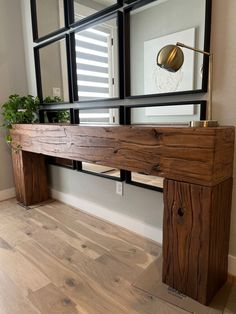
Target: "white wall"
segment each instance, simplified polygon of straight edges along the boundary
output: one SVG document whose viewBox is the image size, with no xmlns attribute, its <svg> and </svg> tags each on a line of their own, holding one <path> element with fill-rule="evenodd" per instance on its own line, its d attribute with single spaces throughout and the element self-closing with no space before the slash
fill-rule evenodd
<svg viewBox="0 0 236 314">
<path fill-rule="evenodd" d="M 22 22 L 20 8 L 20 2 L 12 0 L 0 0 L 0 37 L 1 41 L 0 48 L 0 106 L 7 100 L 9 95 L 18 93 L 23 95 L 27 93 L 27 87 L 25 67 L 24 48 L 22 32 Z M 13 187 L 13 181 L 10 150 L 4 139 L 6 132 L 4 128 L 0 128 L 0 198 L 4 196 L 5 191 Z M 0 125 L 2 125 L 2 119 L 0 114 Z"/>
<path fill-rule="evenodd" d="M 41 1 L 36 1 L 37 12 L 39 17 L 38 22 L 38 33 L 39 37 L 42 37 L 46 35 L 51 32 L 53 32 L 60 28 L 59 7 L 59 1 L 57 0 L 39 0 Z M 63 20 L 63 27 L 64 25 L 64 18 Z"/>
<path fill-rule="evenodd" d="M 53 197 L 89 212 L 100 217 L 139 233 L 143 235 L 157 240 L 159 243 L 162 242 L 162 218 L 163 212 L 162 193 L 146 190 L 125 184 L 124 187 L 124 197 L 115 194 L 115 181 L 77 172 L 54 166 L 51 166 L 50 173 L 50 179 L 53 190 Z M 65 194 L 55 193 L 55 191 L 59 191 Z"/>
<path fill-rule="evenodd" d="M 235 34 L 236 24 L 235 14 L 236 10 L 236 0 L 230 0 L 224 1 L 216 0 L 213 3 L 212 49 L 214 53 L 214 67 L 213 98 L 213 117 L 219 120 L 222 125 L 232 125 L 236 126 L 236 92 L 235 88 L 236 84 L 236 65 L 235 61 L 236 53 L 236 38 Z M 234 183 L 233 198 L 231 222 L 230 254 L 236 256 L 236 185 L 235 187 L 236 169 L 235 165 L 236 161 L 236 152 L 235 152 L 234 175 Z"/>
<path fill-rule="evenodd" d="M 60 198 L 72 203 L 98 215 L 105 216 L 113 222 L 129 226 L 139 232 L 160 241 L 162 225 L 163 206 L 161 193 L 151 191 L 126 185 L 124 191 L 124 197 L 117 196 L 115 193 L 115 182 L 108 180 L 92 176 L 61 168 L 51 167 L 50 171 L 51 177 L 51 183 L 55 195 Z M 236 73 L 235 54 L 236 56 L 236 38 L 235 34 L 236 24 L 235 14 L 236 10 L 236 0 L 230 0 L 226 1 L 216 0 L 213 3 L 212 44 L 212 50 L 215 56 L 214 71 L 214 93 L 213 98 L 214 102 L 213 115 L 223 125 L 236 125 L 236 95 L 235 91 Z M 232 213 L 232 220 L 230 244 L 230 254 L 236 256 L 236 191 L 234 186 Z M 29 0 L 22 0 L 22 8 L 23 18 L 26 28 L 26 52 L 29 56 L 32 48 L 32 44 L 29 40 L 29 34 L 31 25 L 28 14 L 29 12 L 28 8 Z M 32 57 L 28 58 L 27 68 L 29 87 L 30 93 L 35 93 L 35 82 Z M 200 95 L 160 98 L 150 100 L 150 102 L 176 101 L 180 100 L 201 99 Z M 138 103 L 143 103 L 143 100 L 139 100 Z M 63 192 L 58 193 L 54 191 Z M 234 177 L 236 176 L 235 170 Z"/>
</svg>

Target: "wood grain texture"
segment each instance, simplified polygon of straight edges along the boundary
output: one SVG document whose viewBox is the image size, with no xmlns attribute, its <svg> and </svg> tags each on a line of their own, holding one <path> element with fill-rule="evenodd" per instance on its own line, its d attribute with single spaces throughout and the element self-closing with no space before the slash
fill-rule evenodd
<svg viewBox="0 0 236 314">
<path fill-rule="evenodd" d="M 0 272 L 0 313 L 5 314 L 41 314 L 33 305 L 29 300 L 22 295 L 21 291 L 21 287 L 16 285 L 1 269 Z"/>
<path fill-rule="evenodd" d="M 11 134 L 14 148 L 21 146 L 22 150 L 13 156 L 14 171 L 16 179 L 17 197 L 28 205 L 48 198 L 45 167 L 42 154 L 62 158 L 91 162 L 96 164 L 158 176 L 165 177 L 164 196 L 165 201 L 164 216 L 163 261 L 163 281 L 169 285 L 204 304 L 208 303 L 227 278 L 227 264 L 231 202 L 234 143 L 234 127 L 200 128 L 141 126 L 93 126 L 32 124 L 34 125 L 14 125 Z M 129 251 L 126 245 L 118 240 L 115 247 L 109 245 L 110 240 L 101 229 L 99 233 L 91 226 L 85 226 L 66 213 L 62 214 L 54 209 L 49 209 L 48 219 L 52 213 L 56 224 L 43 219 L 47 233 L 42 233 L 37 218 L 32 217 L 25 233 L 64 263 L 71 266 L 73 271 L 77 264 L 86 273 L 91 267 L 89 260 L 98 260 L 107 267 L 117 271 L 116 278 L 120 277 L 116 259 L 124 263 L 126 275 L 129 281 L 153 260 L 150 256 L 145 256 L 137 249 Z M 96 279 L 103 272 L 100 268 L 93 265 L 92 272 Z M 68 223 L 70 232 L 75 232 L 68 235 L 63 228 L 58 229 L 64 222 Z M 133 272 L 128 271 L 133 257 L 137 258 L 137 265 L 132 267 Z M 124 299 L 123 290 L 119 298 Z M 121 313 L 126 313 L 122 307 Z M 105 250 L 109 247 L 109 253 Z"/>
<path fill-rule="evenodd" d="M 181 308 L 181 304 L 175 306 L 147 292 L 134 288 L 132 282 L 146 272 L 153 263 L 151 261 L 161 254 L 161 247 L 157 244 L 127 230 L 101 220 L 58 202 L 55 202 L 26 211 L 13 200 L 0 202 L 0 256 L 4 258 L 1 264 L 0 277 L 0 314 L 59 314 L 63 313 L 70 314 L 75 313 L 84 314 L 183 314 L 187 312 Z M 87 241 L 96 247 L 104 247 L 103 252 L 98 249 L 99 255 L 96 259 L 87 255 L 86 249 L 81 241 L 81 248 L 76 246 L 72 248 L 68 242 L 68 237 Z M 236 313 L 235 286 L 231 294 L 225 313 Z M 87 262 L 79 264 L 78 257 Z M 143 280 L 150 281 L 154 279 L 147 276 Z M 195 312 L 193 307 L 188 313 Z M 84 253 L 80 250 L 84 248 Z"/>
<path fill-rule="evenodd" d="M 11 131 L 11 135 L 13 139 L 13 146 L 21 145 L 22 150 L 57 157 L 90 162 L 121 169 L 153 175 L 193 183 L 212 186 L 232 176 L 232 171 L 234 144 L 234 127 L 202 128 L 172 127 L 140 126 L 94 126 L 60 125 L 30 124 L 28 125 L 14 125 Z"/>
<path fill-rule="evenodd" d="M 228 249 L 230 222 L 232 179 L 229 179 L 214 187 L 207 187 L 169 180 L 165 180 L 164 185 L 165 192 L 164 199 L 163 247 L 163 282 L 204 304 L 208 304 L 218 289 L 227 281 Z"/>
<path fill-rule="evenodd" d="M 165 314 L 182 314 L 186 312 L 178 307 L 174 306 L 137 289 L 132 286 L 134 279 L 147 268 L 154 259 L 161 254 L 161 247 L 152 241 L 114 225 L 110 224 L 58 202 L 53 202 L 27 211 L 17 204 L 15 200 L 0 203 L 0 222 L 4 221 L 4 230 L 0 228 L 0 257 L 5 257 L 1 263 L 0 280 L 0 314 L 60 314 L 64 313 L 69 314 L 75 313 L 82 314 L 155 314 L 159 312 Z M 95 245 L 89 248 L 98 253 L 96 257 L 88 254 L 85 242 Z M 80 247 L 73 239 L 80 239 L 81 243 Z M 72 239 L 73 247 L 68 243 L 68 239 Z M 16 233 L 10 232 L 13 225 Z M 22 233 L 25 237 L 19 238 Z"/>
<path fill-rule="evenodd" d="M 15 183 L 17 199 L 26 206 L 37 203 L 45 201 L 49 198 L 47 176 L 46 171 L 45 160 L 45 156 L 38 154 L 27 152 L 21 150 L 17 151 L 12 151 L 13 168 Z"/>
<path fill-rule="evenodd" d="M 55 286 L 51 283 L 50 284 L 43 288 L 38 290 L 35 292 L 30 292 L 28 296 L 29 299 L 36 308 L 38 308 L 41 313 L 46 314 L 78 314 L 78 312 L 76 308 L 76 304 L 69 298 L 65 295 Z"/>
<path fill-rule="evenodd" d="M 209 300 L 225 282 L 227 280 L 228 272 L 228 260 L 229 248 L 230 226 L 231 211 L 232 193 L 232 188 L 233 182 L 232 178 L 231 178 L 214 187 L 212 193 L 212 201 L 210 213 L 211 216 L 210 229 L 209 256 L 209 262 L 208 285 L 207 289 L 208 293 L 207 298 Z"/>
</svg>

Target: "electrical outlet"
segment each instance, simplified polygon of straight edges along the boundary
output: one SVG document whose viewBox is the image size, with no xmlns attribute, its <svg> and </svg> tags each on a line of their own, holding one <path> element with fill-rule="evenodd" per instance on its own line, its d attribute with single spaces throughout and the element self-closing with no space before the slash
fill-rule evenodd
<svg viewBox="0 0 236 314">
<path fill-rule="evenodd" d="M 61 97 L 61 89 L 57 87 L 53 87 L 53 96 L 56 97 Z"/>
<path fill-rule="evenodd" d="M 116 182 L 116 194 L 122 196 L 123 196 L 123 182 Z"/>
</svg>

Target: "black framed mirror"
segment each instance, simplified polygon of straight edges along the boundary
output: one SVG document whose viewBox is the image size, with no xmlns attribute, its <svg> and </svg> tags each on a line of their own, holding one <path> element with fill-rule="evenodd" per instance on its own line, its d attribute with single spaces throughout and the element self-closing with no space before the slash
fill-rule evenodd
<svg viewBox="0 0 236 314">
<path fill-rule="evenodd" d="M 102 19 L 97 20 L 91 24 L 77 28 L 70 36 L 71 40 L 72 57 L 73 87 L 74 101 L 84 102 L 89 101 L 100 101 L 123 98 L 123 84 L 122 80 L 123 76 L 123 50 L 122 33 L 123 25 L 121 12 L 116 12 L 118 13 L 111 14 Z"/>
<path fill-rule="evenodd" d="M 69 35 L 62 35 L 62 36 L 37 46 L 34 48 L 35 60 L 36 73 L 37 87 L 38 96 L 42 104 L 63 103 L 67 103 L 71 102 L 73 98 L 72 94 L 71 73 L 71 68 L 69 55 L 70 47 Z"/>
<path fill-rule="evenodd" d="M 124 107 L 122 106 L 114 107 L 108 106 L 110 107 L 85 107 L 78 109 L 74 109 L 74 123 L 76 124 L 87 125 L 120 125 L 124 124 Z"/>
<path fill-rule="evenodd" d="M 75 26 L 92 21 L 97 18 L 110 12 L 116 10 L 120 7 L 122 6 L 123 2 L 122 0 L 68 0 L 69 2 L 69 15 L 70 25 Z"/>
<path fill-rule="evenodd" d="M 185 61 L 180 70 L 174 73 L 169 72 L 157 66 L 156 62 L 157 54 L 164 46 L 181 42 L 188 46 L 195 47 L 202 50 L 209 51 L 210 47 L 211 4 L 211 0 L 141 0 L 131 4 L 124 9 L 125 15 L 125 65 L 126 69 L 125 74 L 125 97 L 145 97 L 205 92 L 207 91 L 208 71 L 208 57 L 187 49 L 183 49 Z"/>
<path fill-rule="evenodd" d="M 128 172 L 127 170 L 126 174 L 126 178 L 125 182 L 128 184 L 144 188 L 160 192 L 163 192 L 164 178 L 162 177 L 147 175 L 142 173 L 134 172 Z"/>
<path fill-rule="evenodd" d="M 206 101 L 199 101 L 198 100 L 194 101 L 174 102 L 170 103 L 148 104 L 142 105 L 130 105 L 125 107 L 126 113 L 126 124 L 137 125 L 154 125 L 167 126 L 174 125 L 183 125 L 188 126 L 190 121 L 197 121 L 206 119 Z"/>
<path fill-rule="evenodd" d="M 97 176 L 105 178 L 110 179 L 117 181 L 124 181 L 125 179 L 125 172 L 122 170 L 115 168 L 101 165 L 89 162 L 77 162 L 77 170 L 80 172 L 86 173 L 88 174 Z"/>
<path fill-rule="evenodd" d="M 143 125 L 174 126 L 188 126 L 190 121 L 195 121 L 204 120 L 206 117 L 206 101 L 189 101 L 187 102 L 178 102 L 159 104 L 129 106 L 125 107 L 125 124 L 130 125 Z M 149 189 L 154 190 L 161 192 L 163 191 L 163 177 L 153 176 L 142 173 L 126 171 L 126 183 Z"/>
<path fill-rule="evenodd" d="M 33 31 L 33 40 L 36 42 L 40 42 L 46 39 L 55 35 L 59 34 L 64 31 L 68 28 L 69 21 L 68 12 L 68 0 L 30 0 L 31 4 L 32 27 Z"/>
<path fill-rule="evenodd" d="M 69 124 L 73 124 L 74 122 L 74 111 L 72 108 L 66 109 L 60 108 L 62 109 L 39 109 L 39 122 L 42 123 L 52 123 Z"/>
</svg>

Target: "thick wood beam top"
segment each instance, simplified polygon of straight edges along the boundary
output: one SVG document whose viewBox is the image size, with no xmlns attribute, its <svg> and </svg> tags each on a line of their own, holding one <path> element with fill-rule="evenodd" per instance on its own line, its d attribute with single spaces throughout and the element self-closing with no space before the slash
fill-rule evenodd
<svg viewBox="0 0 236 314">
<path fill-rule="evenodd" d="M 223 181 L 232 176 L 232 171 L 234 147 L 234 140 L 235 132 L 234 127 L 200 128 L 143 126 L 93 126 L 50 124 L 19 124 L 12 127 L 11 134 L 13 141 L 13 148 L 19 146 L 25 151 L 75 160 L 85 161 L 132 171 L 153 175 L 160 176 L 176 180 L 210 186 L 215 185 Z"/>
</svg>

